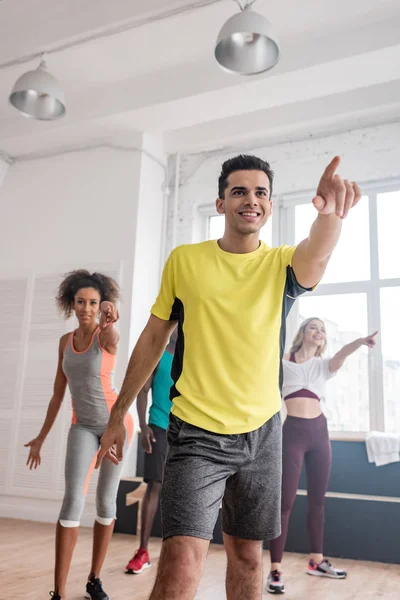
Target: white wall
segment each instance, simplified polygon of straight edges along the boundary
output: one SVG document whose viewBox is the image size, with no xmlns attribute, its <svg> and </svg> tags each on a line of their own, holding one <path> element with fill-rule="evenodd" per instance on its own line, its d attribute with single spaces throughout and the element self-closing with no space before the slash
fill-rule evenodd
<svg viewBox="0 0 400 600">
<path fill-rule="evenodd" d="M 165 219 L 165 202 L 163 197 L 164 169 L 148 155 L 134 151 L 100 148 L 37 160 L 18 162 L 7 169 L 0 161 L 3 184 L 0 188 L 0 206 L 3 216 L 0 222 L 0 363 L 2 386 L 0 397 L 0 515 L 56 521 L 62 494 L 62 469 L 69 410 L 68 404 L 44 450 L 44 461 L 38 473 L 29 473 L 23 465 L 27 454 L 22 444 L 39 428 L 50 395 L 56 357 L 57 337 L 70 325 L 62 323 L 54 312 L 54 292 L 63 272 L 81 266 L 105 270 L 119 276 L 123 296 L 121 310 L 121 342 L 118 359 L 117 384 L 121 382 L 132 346 L 146 321 L 159 284 L 160 258 L 163 254 L 163 223 Z M 252 152 L 270 161 L 276 173 L 275 195 L 314 189 L 325 166 L 334 154 L 343 156 L 342 174 L 360 182 L 400 176 L 399 144 L 400 122 L 287 144 L 257 148 L 243 147 L 242 152 Z M 176 244 L 199 240 L 198 206 L 215 202 L 220 163 L 235 152 L 181 157 L 181 177 L 176 218 Z M 166 159 L 159 139 L 144 135 L 142 148 L 161 161 Z M 85 523 L 90 523 L 93 515 L 93 495 L 89 495 Z M 136 448 L 133 444 L 127 469 L 134 469 Z M 171 224 L 169 220 L 167 245 L 171 243 Z M 174 205 L 174 196 L 170 197 L 170 207 Z"/>
<path fill-rule="evenodd" d="M 17 162 L 10 167 L 0 190 L 0 206 L 3 216 L 0 222 L 0 323 L 3 327 L 0 356 L 9 362 L 3 362 L 2 381 L 10 379 L 7 393 L 0 394 L 0 408 L 2 467 L 0 471 L 0 516 L 56 521 L 63 489 L 63 467 L 66 435 L 70 420 L 69 397 L 65 402 L 57 423 L 43 450 L 43 462 L 37 473 L 30 473 L 25 467 L 27 452 L 22 443 L 36 435 L 50 398 L 57 357 L 57 338 L 72 326 L 61 321 L 54 308 L 54 294 L 63 272 L 79 267 L 106 271 L 119 279 L 122 293 L 120 330 L 121 339 L 117 363 L 116 384 L 121 383 L 132 347 L 145 321 L 159 281 L 162 227 L 164 169 L 138 151 L 107 148 L 99 148 L 42 159 Z M 88 495 L 87 509 L 82 523 L 90 524 L 94 513 L 92 485 Z M 133 443 L 125 471 L 134 474 L 137 445 Z M 145 211 L 151 202 L 151 212 Z"/>
<path fill-rule="evenodd" d="M 0 153 L 0 186 L 1 186 L 8 170 L 9 166 L 7 160 L 2 157 Z"/>
<path fill-rule="evenodd" d="M 0 272 L 2 276 L 26 275 L 34 272 L 44 274 L 63 273 L 67 270 L 86 265 L 93 266 L 123 266 L 121 325 L 122 331 L 130 321 L 130 295 L 138 199 L 137 184 L 140 174 L 140 154 L 116 151 L 111 149 L 100 148 L 38 160 L 17 162 L 10 168 L 0 191 L 0 206 L 4 216 L 0 221 Z M 123 334 L 121 341 L 124 355 L 128 352 L 128 341 Z M 123 375 L 123 360 L 118 365 L 118 379 Z"/>
<path fill-rule="evenodd" d="M 296 191 L 315 190 L 324 169 L 333 156 L 339 154 L 342 158 L 340 172 L 343 176 L 361 183 L 400 175 L 400 122 L 355 130 L 324 137 L 266 147 L 253 148 L 248 144 L 243 144 L 242 148 L 228 153 L 211 153 L 213 155 L 181 156 L 181 186 L 179 192 L 179 202 L 177 236 L 177 244 L 199 241 L 198 210 L 199 205 L 214 203 L 217 193 L 217 182 L 222 161 L 240 152 L 254 154 L 269 161 L 275 172 L 274 195 L 291 193 Z"/>
<path fill-rule="evenodd" d="M 143 142 L 143 148 L 146 153 L 141 154 L 141 166 L 140 177 L 138 181 L 138 195 L 137 218 L 138 225 L 134 242 L 134 257 L 132 298 L 134 305 L 131 324 L 131 338 L 136 341 L 143 328 L 143 323 L 148 321 L 150 309 L 158 293 L 162 264 L 164 257 L 164 222 L 166 218 L 166 199 L 163 193 L 167 184 L 166 170 L 154 161 L 153 157 L 162 162 L 164 155 L 163 146 L 158 138 L 145 134 Z"/>
</svg>

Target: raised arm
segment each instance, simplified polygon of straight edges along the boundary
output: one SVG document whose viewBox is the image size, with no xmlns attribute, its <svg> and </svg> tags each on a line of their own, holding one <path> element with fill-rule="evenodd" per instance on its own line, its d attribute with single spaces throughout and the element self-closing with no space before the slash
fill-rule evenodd
<svg viewBox="0 0 400 600">
<path fill-rule="evenodd" d="M 41 463 L 41 458 L 40 454 L 42 446 L 55 421 L 65 395 L 67 380 L 62 368 L 63 354 L 69 333 L 60 339 L 58 354 L 58 365 L 54 383 L 53 394 L 48 406 L 44 423 L 37 437 L 24 445 L 30 448 L 28 458 L 26 464 L 31 469 L 36 469 Z"/>
<path fill-rule="evenodd" d="M 119 313 L 113 302 L 103 301 L 100 306 L 100 320 L 99 324 L 100 330 L 100 342 L 103 348 L 108 352 L 112 354 L 116 354 L 118 344 L 120 337 L 118 332 L 114 325 L 119 319 Z"/>
<path fill-rule="evenodd" d="M 298 245 L 293 256 L 292 265 L 298 283 L 305 288 L 311 288 L 318 284 L 324 273 L 331 255 L 340 237 L 342 221 L 347 215 L 350 209 L 356 205 L 361 197 L 361 192 L 357 184 L 341 178 L 336 172 L 340 162 L 340 157 L 335 157 L 327 167 L 320 181 L 313 203 L 318 215 L 311 228 L 309 236 Z"/>
<path fill-rule="evenodd" d="M 116 444 L 116 460 L 112 455 L 107 456 L 114 462 L 122 461 L 125 436 L 124 420 L 129 408 L 157 365 L 166 346 L 170 335 L 176 325 L 176 321 L 165 321 L 152 314 L 135 347 L 131 356 L 121 390 L 117 400 L 112 409 L 108 427 L 101 440 L 101 445 L 98 455 L 96 466 L 97 469 L 104 457 Z"/>
<path fill-rule="evenodd" d="M 346 358 L 358 350 L 362 345 L 366 345 L 367 347 L 372 348 L 375 346 L 376 342 L 375 338 L 379 331 L 376 332 L 364 338 L 359 338 L 348 344 L 344 346 L 330 359 L 329 364 L 329 369 L 330 373 L 334 373 L 338 371 L 342 366 Z"/>
</svg>

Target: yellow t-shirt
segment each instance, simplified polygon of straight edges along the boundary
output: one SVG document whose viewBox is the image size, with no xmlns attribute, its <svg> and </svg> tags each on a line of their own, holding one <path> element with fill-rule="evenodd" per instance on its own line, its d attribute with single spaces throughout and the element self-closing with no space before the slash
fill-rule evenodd
<svg viewBox="0 0 400 600">
<path fill-rule="evenodd" d="M 172 251 L 164 268 L 160 292 L 150 312 L 162 320 L 179 320 L 179 331 L 172 371 L 174 385 L 171 389 L 172 411 L 178 418 L 195 426 L 221 434 L 245 433 L 257 429 L 280 410 L 281 360 L 285 342 L 285 319 L 295 298 L 305 290 L 297 282 L 290 265 L 296 247 L 269 248 L 262 242 L 256 251 L 244 254 L 225 253 L 214 240 L 198 244 L 180 246 Z"/>
</svg>

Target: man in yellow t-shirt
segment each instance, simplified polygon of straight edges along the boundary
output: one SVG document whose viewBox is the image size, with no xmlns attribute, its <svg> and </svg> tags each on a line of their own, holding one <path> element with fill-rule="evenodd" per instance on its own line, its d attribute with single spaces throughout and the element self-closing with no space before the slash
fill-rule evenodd
<svg viewBox="0 0 400 600">
<path fill-rule="evenodd" d="M 168 449 L 161 500 L 163 533 L 163 546 L 156 582 L 149 600 L 190 600 L 194 598 L 221 503 L 224 540 L 228 561 L 226 587 L 228 600 L 260 600 L 262 591 L 262 540 L 277 538 L 280 532 L 281 457 L 280 385 L 281 381 L 281 360 L 285 342 L 285 319 L 296 297 L 319 282 L 339 238 L 342 220 L 361 197 L 359 187 L 335 174 L 340 158 L 333 159 L 322 176 L 313 203 L 318 213 L 308 238 L 295 247 L 269 248 L 259 240 L 259 232 L 271 214 L 273 173 L 268 163 L 253 156 L 238 156 L 224 162 L 219 180 L 217 211 L 225 216 L 225 232 L 221 240 L 178 247 L 170 255 L 164 269 L 160 291 L 148 323 L 133 352 L 119 397 L 112 410 L 109 426 L 102 439 L 97 464 L 106 455 L 115 462 L 121 459 L 125 434 L 123 419 L 130 405 L 159 360 L 171 332 L 178 322 L 178 338 L 172 369 L 173 384 L 170 395 L 173 404 L 168 431 Z"/>
</svg>

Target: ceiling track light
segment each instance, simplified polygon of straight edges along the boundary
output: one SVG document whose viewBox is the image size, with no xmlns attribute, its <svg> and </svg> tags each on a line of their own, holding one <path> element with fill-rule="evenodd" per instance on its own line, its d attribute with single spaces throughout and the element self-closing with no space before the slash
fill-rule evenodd
<svg viewBox="0 0 400 600">
<path fill-rule="evenodd" d="M 37 120 L 52 121 L 60 118 L 64 116 L 66 111 L 64 92 L 59 83 L 49 72 L 43 56 L 41 56 L 39 65 L 37 69 L 24 73 L 16 82 L 9 97 L 10 103 L 23 115 Z"/>
<path fill-rule="evenodd" d="M 277 36 L 270 22 L 263 16 L 253 11 L 252 6 L 256 0 L 249 0 L 244 4 L 238 0 L 234 0 L 240 8 L 240 12 L 232 16 L 223 26 L 218 36 L 215 48 L 215 57 L 220 66 L 229 73 L 243 75 L 254 75 L 263 73 L 273 68 L 279 62 L 280 52 Z"/>
</svg>

